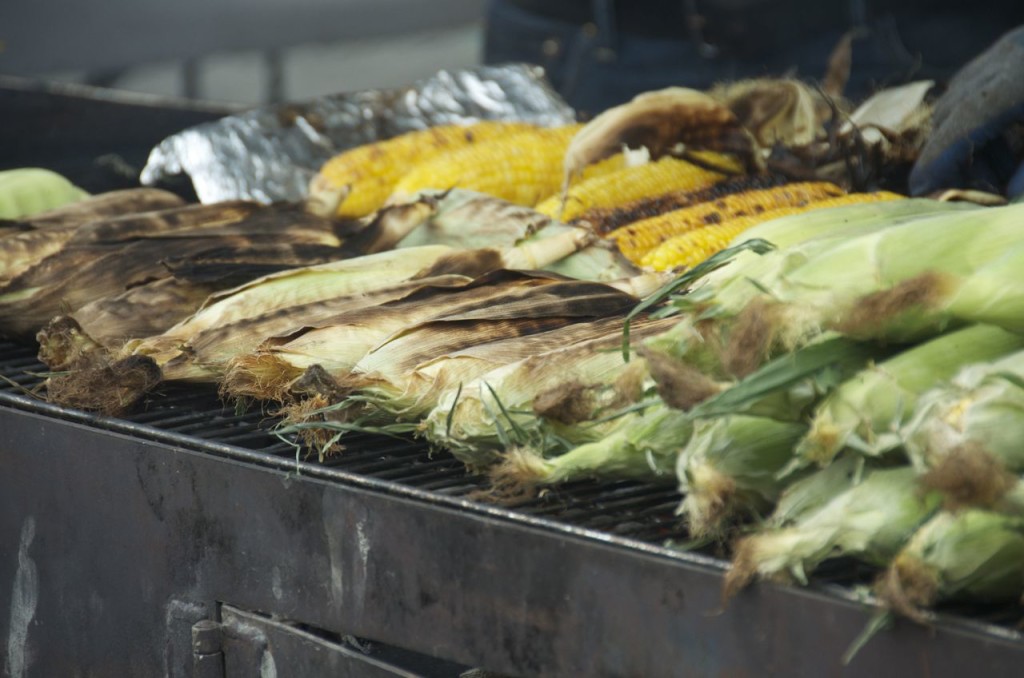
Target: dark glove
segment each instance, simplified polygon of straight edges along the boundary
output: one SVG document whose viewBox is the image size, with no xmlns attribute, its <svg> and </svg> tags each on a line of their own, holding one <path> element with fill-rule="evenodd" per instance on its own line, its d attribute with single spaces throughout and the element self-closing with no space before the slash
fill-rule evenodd
<svg viewBox="0 0 1024 678">
<path fill-rule="evenodd" d="M 1024 190 L 1024 173 L 1018 153 L 1008 139 L 1009 128 L 1024 121 L 1024 27 L 1020 27 L 1003 36 L 987 50 L 963 67 L 952 79 L 946 93 L 941 96 L 934 109 L 932 131 L 909 177 L 910 190 L 913 195 L 921 195 L 948 188 L 968 188 L 1013 195 Z"/>
</svg>

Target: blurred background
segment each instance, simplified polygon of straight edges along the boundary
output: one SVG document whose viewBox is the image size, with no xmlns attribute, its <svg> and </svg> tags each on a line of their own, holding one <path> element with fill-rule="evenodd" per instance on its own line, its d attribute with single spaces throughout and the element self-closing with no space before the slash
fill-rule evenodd
<svg viewBox="0 0 1024 678">
<path fill-rule="evenodd" d="M 479 64 L 484 0 L 165 0 L 103 0 L 99 2 L 68 0 L 0 1 L 0 74 L 102 86 L 150 94 L 246 105 L 285 100 L 295 101 L 333 92 L 402 85 L 443 69 Z"/>
</svg>

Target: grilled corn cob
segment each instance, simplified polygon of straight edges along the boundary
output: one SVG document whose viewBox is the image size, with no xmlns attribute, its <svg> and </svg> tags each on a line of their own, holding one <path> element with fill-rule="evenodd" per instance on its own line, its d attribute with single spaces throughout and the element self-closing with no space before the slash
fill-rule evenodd
<svg viewBox="0 0 1024 678">
<path fill-rule="evenodd" d="M 658 270 L 666 270 L 680 266 L 694 266 L 728 245 L 734 238 L 755 225 L 785 216 L 853 204 L 900 199 L 898 194 L 883 192 L 846 195 L 820 200 L 813 199 L 805 203 L 798 203 L 727 220 L 723 223 L 699 227 L 671 238 L 647 253 L 642 260 L 642 265 Z"/>
<path fill-rule="evenodd" d="M 617 207 L 594 208 L 586 211 L 571 221 L 576 223 L 585 222 L 587 226 L 597 233 L 604 235 L 631 223 L 675 210 L 714 200 L 745 191 L 771 188 L 786 183 L 786 178 L 778 175 L 756 174 L 727 179 L 707 187 L 694 190 L 685 190 L 673 191 L 639 199 Z"/>
<path fill-rule="evenodd" d="M 560 194 L 549 197 L 536 207 L 537 211 L 564 221 L 569 221 L 592 209 L 617 206 L 646 197 L 657 195 L 676 190 L 692 190 L 712 183 L 723 178 L 721 174 L 702 168 L 688 162 L 669 157 L 654 162 L 632 167 L 585 179 L 569 189 L 564 197 Z"/>
<path fill-rule="evenodd" d="M 466 126 L 446 125 L 407 133 L 391 139 L 358 147 L 342 153 L 327 161 L 311 182 L 308 203 L 311 211 L 327 215 L 335 214 L 344 218 L 358 218 L 374 212 L 382 206 L 400 178 L 417 165 L 445 152 L 531 128 L 530 124 L 487 121 Z"/>
<path fill-rule="evenodd" d="M 616 242 L 624 255 L 634 262 L 642 262 L 645 255 L 670 238 L 709 225 L 720 224 L 732 218 L 757 214 L 783 207 L 804 205 L 814 200 L 843 194 L 841 188 L 826 182 L 809 182 L 746 192 L 721 198 L 717 200 L 670 212 L 634 223 L 618 229 L 606 236 Z"/>
<path fill-rule="evenodd" d="M 399 180 L 389 201 L 393 203 L 405 202 L 425 189 L 447 190 L 454 187 L 486 193 L 521 205 L 532 205 L 558 190 L 562 180 L 561 163 L 565 150 L 581 125 L 570 125 L 551 129 L 534 129 L 506 135 L 443 154 L 418 165 Z"/>
</svg>

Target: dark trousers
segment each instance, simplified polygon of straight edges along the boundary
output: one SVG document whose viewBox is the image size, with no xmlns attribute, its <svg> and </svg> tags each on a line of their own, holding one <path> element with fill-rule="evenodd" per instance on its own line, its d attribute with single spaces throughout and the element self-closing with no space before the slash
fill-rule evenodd
<svg viewBox="0 0 1024 678">
<path fill-rule="evenodd" d="M 646 36 L 617 30 L 612 0 L 594 1 L 591 21 L 573 23 L 523 9 L 515 0 L 490 0 L 487 12 L 483 60 L 490 64 L 518 61 L 542 65 L 554 87 L 575 108 L 586 117 L 628 100 L 640 92 L 672 86 L 706 89 L 714 84 L 743 78 L 792 74 L 809 81 L 820 80 L 825 74 L 829 55 L 847 30 L 859 28 L 860 37 L 853 42 L 853 69 L 844 94 L 858 100 L 879 87 L 923 78 L 945 80 L 968 59 L 992 43 L 1024 10 L 1013 7 L 1017 3 L 993 3 L 996 8 L 934 11 L 913 14 L 888 11 L 876 16 L 864 15 L 859 26 L 853 12 L 849 24 L 816 31 L 810 29 L 800 37 L 765 46 L 756 54 L 744 53 L 743 45 L 716 44 L 712 50 L 700 44 L 681 26 L 678 35 Z M 772 36 L 772 26 L 764 26 L 765 35 Z M 628 0 L 622 0 L 623 11 L 630 8 Z M 839 0 L 808 0 L 813 3 Z M 779 15 L 778 21 L 793 20 Z"/>
</svg>

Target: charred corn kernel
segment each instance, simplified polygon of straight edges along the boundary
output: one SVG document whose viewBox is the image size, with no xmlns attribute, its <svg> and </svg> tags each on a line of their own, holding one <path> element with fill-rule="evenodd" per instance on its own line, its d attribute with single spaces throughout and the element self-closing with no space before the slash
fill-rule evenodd
<svg viewBox="0 0 1024 678">
<path fill-rule="evenodd" d="M 401 202 L 426 189 L 445 190 L 455 188 L 478 191 L 518 204 L 532 206 L 540 199 L 559 189 L 562 179 L 562 160 L 570 141 L 583 125 L 570 125 L 544 129 L 539 128 L 506 135 L 442 154 L 418 165 L 402 177 L 395 187 L 389 202 Z"/>
<path fill-rule="evenodd" d="M 903 197 L 893 193 L 879 192 L 846 195 L 814 201 L 800 205 L 782 207 L 731 219 L 722 223 L 700 227 L 669 239 L 645 255 L 642 261 L 643 266 L 662 271 L 682 266 L 691 267 L 703 261 L 713 254 L 725 248 L 736 237 L 753 226 L 770 220 L 789 215 L 847 205 L 898 199 Z"/>
<path fill-rule="evenodd" d="M 570 221 L 589 209 L 621 205 L 631 201 L 676 190 L 690 190 L 705 186 L 723 178 L 721 174 L 701 168 L 688 162 L 669 157 L 665 157 L 657 161 L 602 174 L 579 182 L 570 188 L 563 203 L 561 194 L 553 195 L 537 206 L 537 211 L 562 221 Z"/>
<path fill-rule="evenodd" d="M 597 208 L 586 211 L 574 219 L 575 223 L 586 222 L 587 227 L 599 234 L 607 234 L 625 225 L 671 211 L 722 198 L 731 195 L 751 190 L 766 189 L 785 184 L 788 180 L 784 176 L 765 174 L 753 174 L 730 178 L 696 190 L 673 191 L 633 201 L 619 207 L 609 208 Z"/>
<path fill-rule="evenodd" d="M 361 146 L 339 154 L 326 162 L 311 183 L 309 198 L 310 209 L 319 213 L 332 214 L 346 218 L 358 218 L 374 212 L 382 206 L 398 181 L 417 165 L 448 151 L 531 129 L 532 125 L 521 123 L 485 121 L 469 125 L 445 125 L 407 133 L 391 139 Z"/>
<path fill-rule="evenodd" d="M 671 238 L 701 227 L 722 223 L 733 218 L 756 214 L 783 207 L 804 205 L 814 200 L 841 195 L 842 189 L 828 182 L 807 182 L 739 193 L 639 221 L 613 231 L 607 237 L 615 241 L 623 255 L 635 263 L 641 263 L 646 254 Z"/>
<path fill-rule="evenodd" d="M 725 154 L 713 151 L 701 150 L 692 150 L 685 153 L 686 158 L 694 163 L 705 167 L 709 169 L 718 170 L 728 174 L 739 175 L 744 173 L 746 169 L 742 161 L 733 155 Z"/>
</svg>

